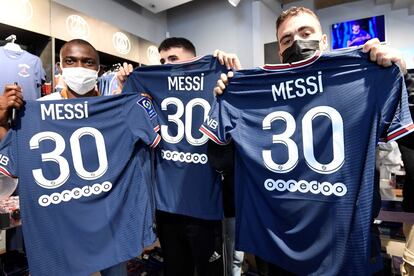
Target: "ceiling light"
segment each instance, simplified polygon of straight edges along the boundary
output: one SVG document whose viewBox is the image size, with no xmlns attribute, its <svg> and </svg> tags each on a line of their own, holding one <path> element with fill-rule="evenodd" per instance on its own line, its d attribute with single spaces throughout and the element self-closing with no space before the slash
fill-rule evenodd
<svg viewBox="0 0 414 276">
<path fill-rule="evenodd" d="M 233 7 L 237 7 L 238 3 L 239 5 L 240 0 L 228 0 L 228 1 Z"/>
</svg>

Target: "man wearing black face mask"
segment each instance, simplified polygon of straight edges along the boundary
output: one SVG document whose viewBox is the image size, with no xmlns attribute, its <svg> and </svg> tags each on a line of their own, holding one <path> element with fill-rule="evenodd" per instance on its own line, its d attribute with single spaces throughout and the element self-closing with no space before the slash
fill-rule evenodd
<svg viewBox="0 0 414 276">
<path fill-rule="evenodd" d="M 297 62 L 304 59 L 311 57 L 315 52 L 317 50 L 319 50 L 319 41 L 315 40 L 295 40 L 291 46 L 285 50 L 282 54 L 282 58 L 285 62 L 286 63 L 290 63 Z"/>
<path fill-rule="evenodd" d="M 313 55 L 318 50 L 323 51 L 327 49 L 327 38 L 326 34 L 323 34 L 319 20 L 315 14 L 309 9 L 298 7 L 300 8 L 292 8 L 282 13 L 277 20 L 276 25 L 277 36 L 279 43 L 279 55 L 283 63 L 290 63 L 299 61 L 307 58 Z"/>
<path fill-rule="evenodd" d="M 298 8 L 294 7 L 282 13 L 278 19 L 276 24 L 277 36 L 279 43 L 279 54 L 280 58 L 283 63 L 291 63 L 300 61 L 309 58 L 317 51 L 327 51 L 327 37 L 322 31 L 318 17 L 311 10 L 301 7 Z M 375 62 L 380 65 L 386 67 L 391 66 L 393 62 L 398 65 L 404 74 L 407 72 L 405 64 L 401 54 L 397 51 L 380 44 L 378 39 L 373 39 L 364 44 L 363 51 L 370 54 L 370 60 Z M 264 263 L 265 269 L 259 275 L 288 275 L 283 270 L 270 264 Z M 230 72 L 228 75 L 223 74 L 218 82 L 214 92 L 217 94 L 222 94 L 228 83 L 228 77 L 232 77 L 234 73 Z"/>
<path fill-rule="evenodd" d="M 293 7 L 281 13 L 276 22 L 276 34 L 279 44 L 279 52 L 280 60 L 284 63 L 290 63 L 303 60 L 313 55 L 317 50 L 326 51 L 328 48 L 327 36 L 323 33 L 319 19 L 315 13 L 309 9 L 302 7 Z M 403 73 L 407 73 L 405 61 L 403 60 L 402 55 L 399 51 L 380 44 L 380 42 L 376 37 L 366 42 L 363 47 L 363 52 L 370 53 L 370 60 L 382 66 L 386 67 L 390 66 L 394 63 L 398 65 Z M 222 94 L 228 82 L 228 77 L 233 77 L 233 72 L 229 72 L 228 75 L 222 74 L 220 80 L 218 80 L 217 85 L 214 90 L 215 94 Z"/>
</svg>

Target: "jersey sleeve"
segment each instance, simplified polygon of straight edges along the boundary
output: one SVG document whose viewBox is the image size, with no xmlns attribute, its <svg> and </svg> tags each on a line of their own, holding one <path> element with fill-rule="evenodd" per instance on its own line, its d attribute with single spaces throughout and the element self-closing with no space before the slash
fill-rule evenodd
<svg viewBox="0 0 414 276">
<path fill-rule="evenodd" d="M 128 77 L 122 88 L 122 93 L 128 93 L 135 92 L 133 93 L 142 92 L 147 92 L 141 84 L 137 76 L 138 73 L 136 72 L 132 72 Z"/>
<path fill-rule="evenodd" d="M 17 165 L 16 161 L 17 159 L 15 147 L 17 143 L 16 137 L 17 137 L 15 130 L 9 130 L 6 135 L 0 143 L 0 173 L 9 177 L 16 178 L 18 174 L 17 173 Z"/>
<path fill-rule="evenodd" d="M 381 115 L 382 113 L 382 122 L 385 126 L 386 131 L 382 135 L 382 140 L 389 141 L 397 140 L 414 131 L 414 126 L 410 112 L 409 108 L 407 91 L 404 82 L 402 75 L 400 75 L 396 81 L 388 98 L 385 102 L 382 108 Z M 395 105 L 395 100 L 398 100 L 397 105 Z"/>
<path fill-rule="evenodd" d="M 40 58 L 36 60 L 36 82 L 39 88 L 46 80 L 46 73 L 43 67 L 41 59 Z"/>
<path fill-rule="evenodd" d="M 135 102 L 129 104 L 125 111 L 126 111 L 126 118 L 128 126 L 135 138 L 140 139 L 146 144 L 153 148 L 157 146 L 161 139 L 161 136 L 157 133 L 160 129 L 157 118 L 157 114 L 152 104 L 151 100 L 145 97 L 138 98 L 134 98 Z"/>
<path fill-rule="evenodd" d="M 235 123 L 235 116 L 232 114 L 231 109 L 227 102 L 222 98 L 226 95 L 221 96 L 214 101 L 211 109 L 208 116 L 201 127 L 200 126 L 200 131 L 209 137 L 211 140 L 220 145 L 225 145 L 229 143 L 231 139 L 230 133 L 234 129 Z"/>
</svg>

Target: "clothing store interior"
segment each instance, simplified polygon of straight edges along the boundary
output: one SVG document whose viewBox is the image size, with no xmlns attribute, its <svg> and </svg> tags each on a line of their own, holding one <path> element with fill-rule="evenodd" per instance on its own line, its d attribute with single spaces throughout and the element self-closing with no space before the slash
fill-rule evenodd
<svg viewBox="0 0 414 276">
<path fill-rule="evenodd" d="M 328 275 L 414 275 L 414 0 L 2 0 L 0 7 L 0 276 L 243 276 Z"/>
</svg>

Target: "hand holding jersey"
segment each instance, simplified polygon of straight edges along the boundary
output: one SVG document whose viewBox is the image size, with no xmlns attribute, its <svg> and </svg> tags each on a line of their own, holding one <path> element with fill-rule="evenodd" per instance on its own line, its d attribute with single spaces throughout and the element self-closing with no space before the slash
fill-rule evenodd
<svg viewBox="0 0 414 276">
<path fill-rule="evenodd" d="M 243 68 L 242 67 L 241 64 L 237 55 L 232 53 L 227 53 L 218 49 L 214 51 L 213 56 L 217 58 L 219 60 L 220 64 L 226 66 L 227 70 L 231 70 L 231 69 L 235 70 L 239 70 Z"/>
<path fill-rule="evenodd" d="M 232 71 L 230 71 L 226 74 L 224 74 L 224 73 L 220 75 L 220 79 L 218 79 L 216 85 L 213 90 L 215 96 L 221 95 L 223 93 L 227 86 L 230 78 L 231 78 L 234 76 L 234 72 Z"/>
<path fill-rule="evenodd" d="M 6 85 L 3 92 L 1 97 L 0 98 L 0 111 L 1 109 L 0 124 L 3 125 L 7 119 L 7 114 L 3 113 L 8 111 L 12 108 L 20 109 L 23 104 L 23 98 L 22 91 L 21 87 L 17 84 L 9 84 L 11 85 Z"/>
<path fill-rule="evenodd" d="M 366 42 L 363 47 L 363 53 L 370 53 L 370 60 L 377 63 L 378 65 L 386 67 L 392 66 L 392 64 L 396 64 L 404 75 L 407 74 L 406 63 L 403 57 L 401 52 L 396 49 L 391 48 L 385 45 L 382 45 L 377 37 Z"/>
<path fill-rule="evenodd" d="M 219 60 L 220 64 L 225 66 L 228 70 L 232 69 L 237 70 L 243 69 L 242 68 L 241 64 L 237 55 L 231 53 L 227 53 L 218 49 L 216 49 L 213 54 L 213 56 L 217 58 Z M 118 83 L 119 93 L 121 93 L 123 86 L 127 79 L 129 75 L 133 72 L 133 68 L 131 64 L 124 62 L 120 69 L 119 70 L 116 74 L 117 79 Z M 165 58 L 162 64 L 165 64 Z M 167 60 L 168 63 L 173 62 Z"/>
<path fill-rule="evenodd" d="M 115 93 L 117 94 L 121 93 L 123 88 L 123 86 L 127 79 L 130 74 L 131 73 L 132 73 L 134 69 L 132 65 L 125 62 L 124 62 L 117 72 L 116 71 L 116 76 L 118 84 L 118 91 Z"/>
<path fill-rule="evenodd" d="M 6 135 L 9 128 L 8 120 L 9 116 L 9 111 L 13 108 L 19 109 L 23 104 L 23 97 L 21 91 L 21 87 L 17 85 L 6 85 L 2 96 L 0 96 L 0 141 Z M 17 180 L 1 174 L 0 177 L 0 201 L 10 196 L 15 190 L 17 186 Z M 7 156 L 5 159 L 3 156 L 3 160 L 0 160 L 0 163 L 7 163 Z"/>
<path fill-rule="evenodd" d="M 16 84 L 11 85 L 6 85 L 3 92 L 3 95 L 0 96 L 0 140 L 5 136 L 9 128 L 9 120 L 11 111 L 15 108 L 16 110 L 20 109 L 23 104 L 23 99 L 22 90 L 20 86 Z"/>
</svg>

